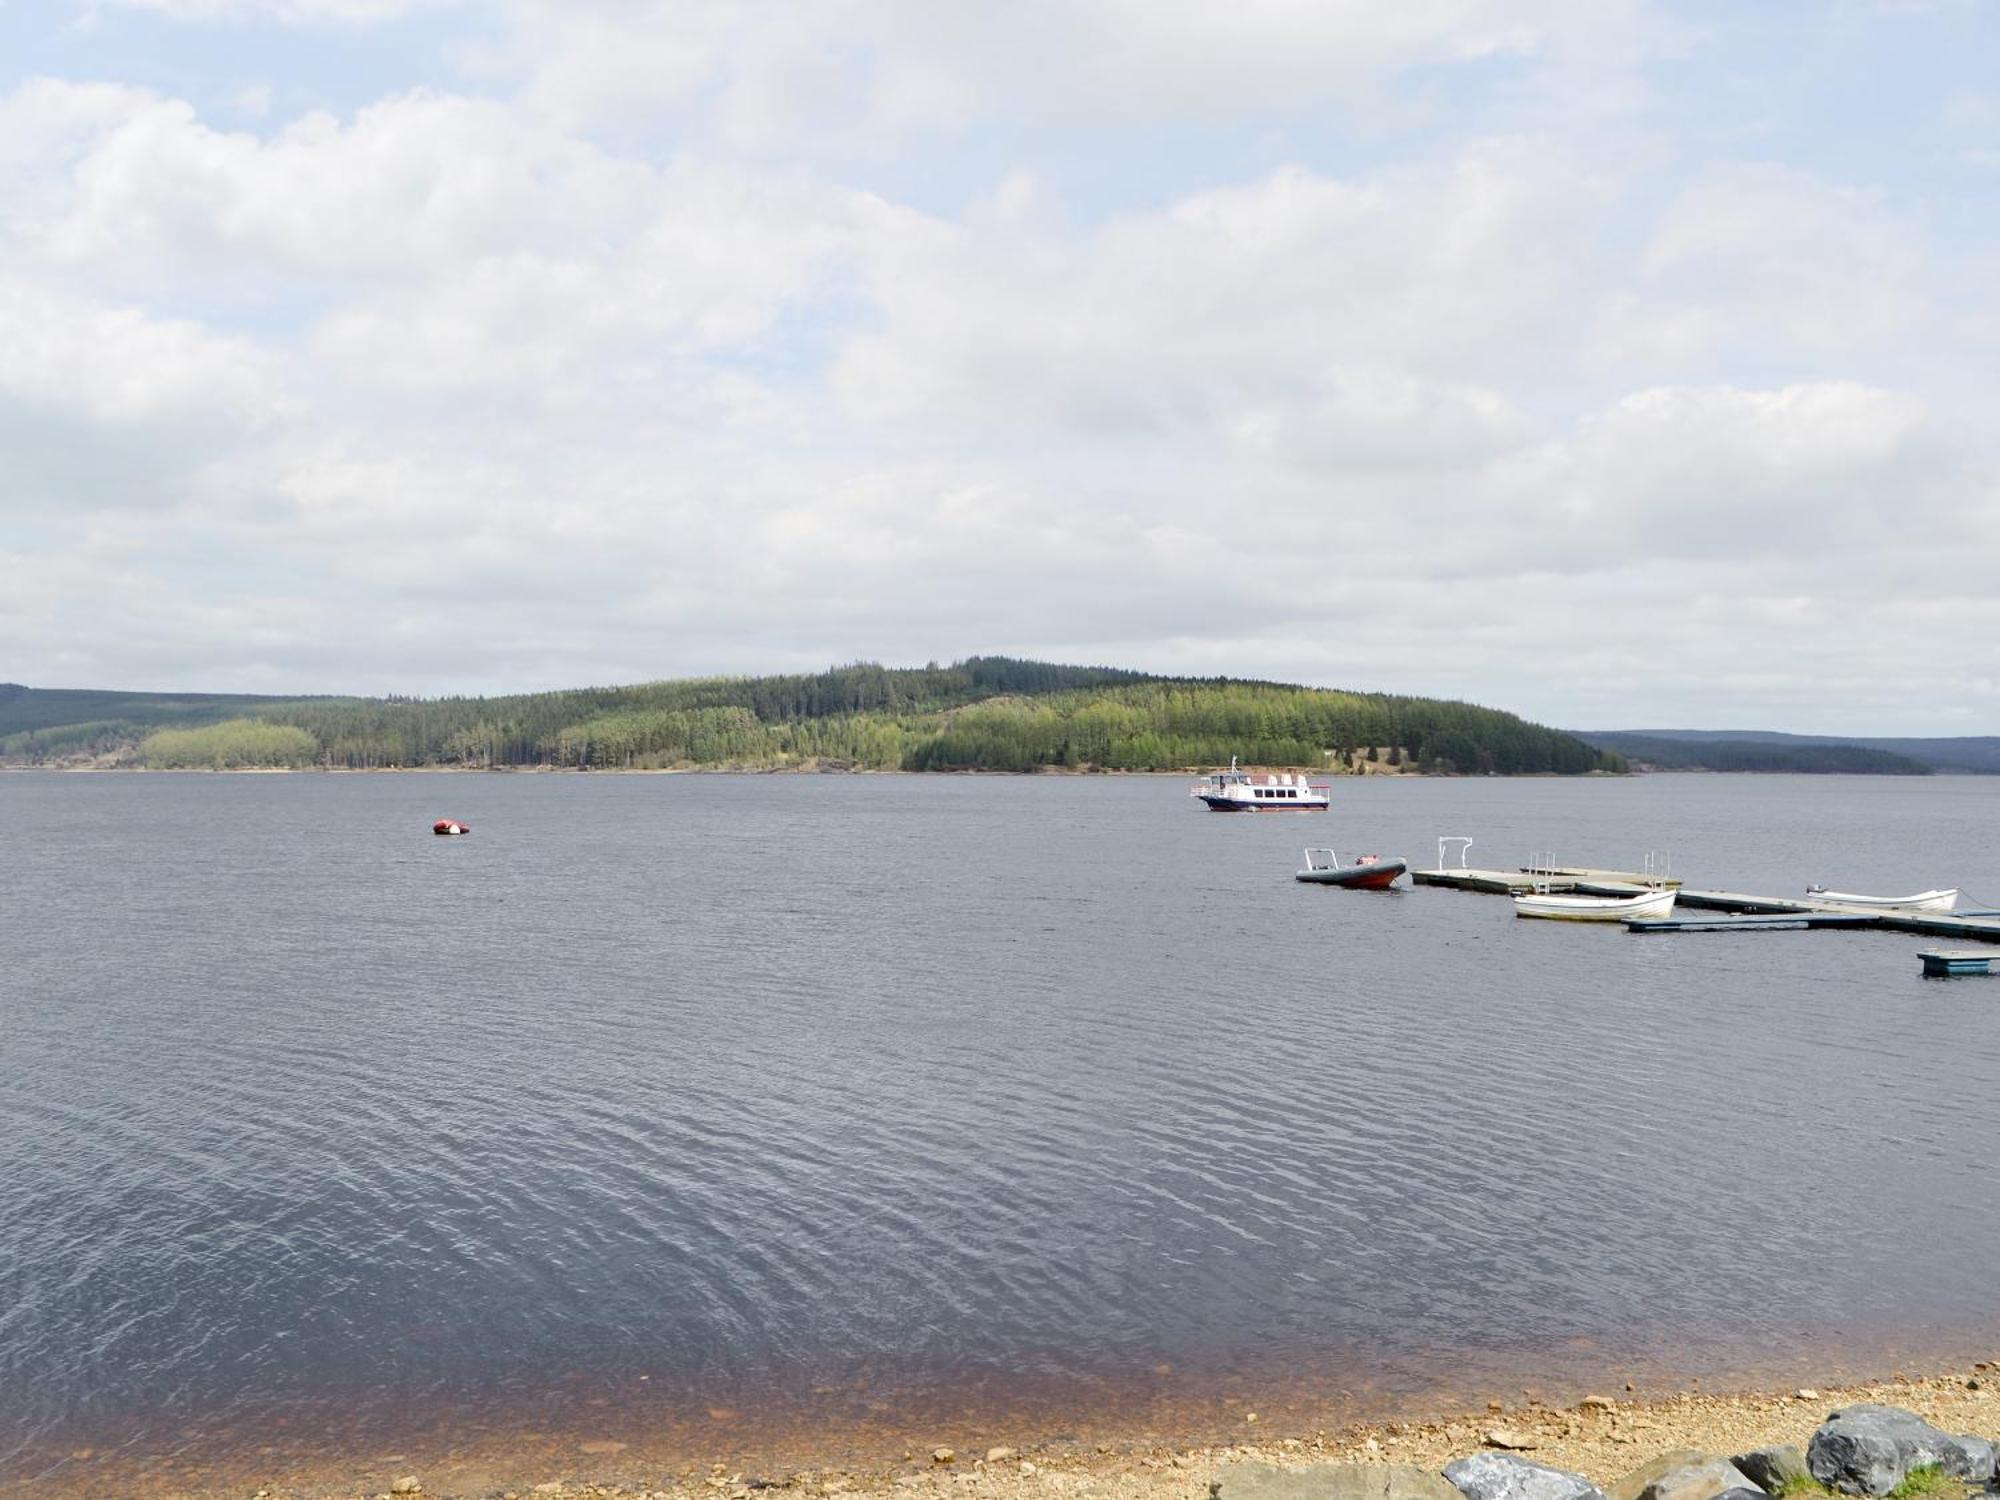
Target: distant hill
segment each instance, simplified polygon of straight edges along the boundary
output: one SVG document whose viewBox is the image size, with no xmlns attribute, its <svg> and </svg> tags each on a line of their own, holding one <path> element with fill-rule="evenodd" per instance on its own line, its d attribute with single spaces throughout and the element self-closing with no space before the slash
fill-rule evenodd
<svg viewBox="0 0 2000 1500">
<path fill-rule="evenodd" d="M 33 688 L 14 683 L 0 683 L 0 764 L 38 764 L 131 760 L 138 744 L 151 732 L 212 725 L 233 717 L 268 714 L 302 706 L 350 700 L 244 695 L 132 692 Z"/>
<path fill-rule="evenodd" d="M 1593 744 L 1604 744 L 1636 737 L 1650 741 L 1673 741 L 1696 745 L 1712 745 L 1719 742 L 1805 749 L 1812 747 L 1854 747 L 1910 759 L 1932 770 L 1946 772 L 2000 774 L 2000 736 L 1942 737 L 1848 737 L 1800 735 L 1769 731 L 1643 730 L 1578 732 L 1580 737 Z"/>
<path fill-rule="evenodd" d="M 1779 735 L 1768 739 L 1720 735 L 1692 737 L 1646 731 L 1579 731 L 1586 743 L 1622 754 L 1634 767 L 1642 769 L 1732 772 L 1906 775 L 1929 775 L 1936 768 L 1914 758 L 1858 743 L 1797 741 Z"/>
<path fill-rule="evenodd" d="M 0 737 L 33 730 L 98 721 L 118 721 L 147 726 L 209 722 L 215 719 L 303 702 L 330 701 L 272 696 L 177 693 L 148 693 L 63 689 L 36 689 L 13 683 L 0 683 Z"/>
<path fill-rule="evenodd" d="M 998 657 L 978 657 L 944 666 L 898 669 L 863 663 L 814 674 L 682 680 L 498 697 L 277 699 L 239 696 L 0 689 L 0 763 L 225 768 L 262 765 L 368 768 L 435 766 L 599 769 L 700 767 L 1022 771 L 1040 769 L 1167 770 L 1228 763 L 1353 771 L 1403 769 L 1446 774 L 1573 774 L 1624 769 L 1622 757 L 1503 711 L 1457 702 L 1232 679 L 1188 679 Z"/>
</svg>

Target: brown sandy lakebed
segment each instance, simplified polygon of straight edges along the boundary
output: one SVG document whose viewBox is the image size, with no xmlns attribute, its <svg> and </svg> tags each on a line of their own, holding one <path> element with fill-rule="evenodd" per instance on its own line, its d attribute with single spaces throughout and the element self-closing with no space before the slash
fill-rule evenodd
<svg viewBox="0 0 2000 1500">
<path fill-rule="evenodd" d="M 912 1437 L 874 1453 L 842 1444 L 839 1454 L 760 1444 L 752 1434 L 717 1439 L 700 1455 L 676 1440 L 674 1453 L 643 1440 L 523 1432 L 510 1441 L 489 1434 L 471 1443 L 410 1444 L 400 1453 L 248 1454 L 213 1468 L 163 1454 L 144 1460 L 78 1449 L 36 1473 L 0 1482 L 0 1495 L 62 1500 L 77 1496 L 162 1500 L 329 1500 L 416 1493 L 438 1500 L 635 1497 L 663 1500 L 738 1500 L 771 1492 L 773 1500 L 879 1496 L 930 1500 L 1205 1500 L 1216 1472 L 1228 1462 L 1259 1461 L 1285 1466 L 1341 1461 L 1399 1463 L 1437 1470 L 1452 1459 L 1504 1443 L 1537 1463 L 1569 1469 L 1606 1485 L 1664 1451 L 1694 1449 L 1726 1456 L 1773 1443 L 1803 1443 L 1832 1409 L 1864 1401 L 1906 1407 L 1951 1432 L 2000 1435 L 2000 1369 L 1979 1361 L 1944 1372 L 1809 1389 L 1646 1395 L 1612 1389 L 1563 1405 L 1522 1398 L 1419 1420 L 1366 1423 L 1325 1431 L 1292 1431 L 1254 1411 L 1241 1411 L 1235 1441 L 1182 1444 L 1157 1431 L 1092 1441 L 984 1441 L 973 1447 L 951 1430 Z"/>
</svg>

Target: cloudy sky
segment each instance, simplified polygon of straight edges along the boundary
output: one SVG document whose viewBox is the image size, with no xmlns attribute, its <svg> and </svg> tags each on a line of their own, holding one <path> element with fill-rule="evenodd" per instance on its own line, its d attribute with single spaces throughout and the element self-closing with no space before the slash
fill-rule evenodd
<svg viewBox="0 0 2000 1500">
<path fill-rule="evenodd" d="M 1568 726 L 1703 725 L 1841 732 L 2000 733 L 2000 7 L 1987 0 L 1020 0 L 996 5 L 913 0 L 0 0 L 0 677 L 32 684 L 263 691 L 485 691 L 999 653 L 1467 697 Z"/>
</svg>

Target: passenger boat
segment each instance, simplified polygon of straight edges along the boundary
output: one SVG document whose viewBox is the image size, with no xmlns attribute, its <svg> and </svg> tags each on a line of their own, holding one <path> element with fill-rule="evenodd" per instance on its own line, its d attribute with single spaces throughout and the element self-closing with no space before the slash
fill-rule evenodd
<svg viewBox="0 0 2000 1500">
<path fill-rule="evenodd" d="M 1952 911 L 1959 893 L 1957 889 L 1933 890 L 1902 897 L 1882 897 L 1832 892 L 1820 886 L 1807 887 L 1806 896 L 1813 900 L 1886 912 L 1943 913 Z"/>
<path fill-rule="evenodd" d="M 1635 918 L 1664 918 L 1671 915 L 1675 904 L 1675 889 L 1669 888 L 1642 892 L 1636 895 L 1611 897 L 1533 892 L 1516 895 L 1513 899 L 1516 917 L 1560 920 L 1617 922 Z"/>
<path fill-rule="evenodd" d="M 1254 776 L 1237 768 L 1236 760 L 1233 756 L 1229 770 L 1205 776 L 1190 791 L 1190 796 L 1202 801 L 1213 811 L 1326 811 L 1330 806 L 1330 783 L 1311 783 L 1303 773 L 1270 773 Z"/>
<path fill-rule="evenodd" d="M 1330 849 L 1307 848 L 1304 852 L 1307 865 L 1295 874 L 1296 881 L 1356 889 L 1382 890 L 1391 888 L 1407 869 L 1407 861 L 1401 858 L 1385 859 L 1373 854 L 1357 854 L 1351 864 L 1343 864 L 1336 852 Z"/>
<path fill-rule="evenodd" d="M 451 836 L 468 834 L 470 830 L 469 825 L 450 819 L 440 819 L 433 824 L 433 834 L 440 836 Z"/>
</svg>

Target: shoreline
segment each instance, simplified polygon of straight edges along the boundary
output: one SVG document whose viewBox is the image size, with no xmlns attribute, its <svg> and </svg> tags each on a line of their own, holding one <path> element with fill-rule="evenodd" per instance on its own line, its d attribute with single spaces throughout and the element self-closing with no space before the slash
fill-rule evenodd
<svg viewBox="0 0 2000 1500">
<path fill-rule="evenodd" d="M 189 1459 L 187 1449 L 144 1457 L 81 1448 L 0 1478 L 0 1496 L 53 1500 L 115 1495 L 131 1500 L 213 1500 L 254 1495 L 264 1500 L 341 1500 L 384 1495 L 408 1475 L 432 1498 L 650 1496 L 657 1500 L 743 1500 L 766 1491 L 782 1491 L 788 1500 L 879 1496 L 913 1500 L 1202 1500 L 1223 1464 L 1255 1461 L 1285 1467 L 1338 1462 L 1404 1464 L 1436 1472 L 1452 1459 L 1483 1451 L 1515 1450 L 1535 1463 L 1580 1473 L 1604 1486 L 1667 1451 L 1690 1449 L 1726 1456 L 1774 1443 L 1803 1443 L 1832 1409 L 1864 1400 L 1908 1408 L 1949 1431 L 2000 1436 L 2000 1348 L 1994 1358 L 1812 1387 L 1768 1385 L 1703 1392 L 1698 1382 L 1665 1392 L 1639 1392 L 1628 1381 L 1556 1399 L 1521 1390 L 1395 1418 L 1317 1426 L 1295 1409 L 1258 1412 L 1243 1398 L 1224 1398 L 1226 1421 L 1052 1434 L 1009 1430 L 1006 1416 L 897 1432 L 862 1423 L 843 1434 L 758 1436 L 742 1430 L 735 1411 L 710 1409 L 706 1441 L 617 1431 L 484 1433 L 469 1440 L 449 1428 L 387 1448 L 355 1437 L 326 1452 L 327 1438 L 268 1444 L 213 1463 Z"/>
<path fill-rule="evenodd" d="M 905 770 L 883 766 L 622 766 L 21 766 L 0 763 L 0 772 L 55 772 L 64 776 L 1017 776 L 1025 780 L 1055 776 L 1066 778 L 1152 778 L 1177 781 L 1208 774 L 1205 770 L 1115 770 L 1093 766 L 1039 766 L 1033 770 Z M 1578 772 L 1575 777 L 1545 769 L 1502 776 L 1443 776 L 1399 767 L 1392 770 L 1331 770 L 1311 774 L 1353 781 L 1386 778 L 1419 778 L 1423 780 L 1509 780 L 1513 782 L 1547 782 L 1551 780 L 1589 780 L 1594 776 L 1632 776 L 1633 772 Z M 1248 766 L 1247 770 L 1273 770 L 1268 766 Z"/>
</svg>

